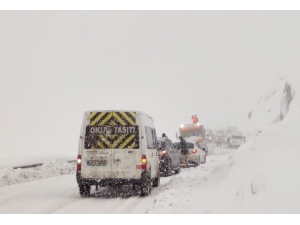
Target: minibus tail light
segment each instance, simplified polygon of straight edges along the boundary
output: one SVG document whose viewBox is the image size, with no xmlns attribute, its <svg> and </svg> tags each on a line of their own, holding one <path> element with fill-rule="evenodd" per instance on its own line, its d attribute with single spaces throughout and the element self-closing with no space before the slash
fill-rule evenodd
<svg viewBox="0 0 300 225">
<path fill-rule="evenodd" d="M 147 167 L 147 162 L 146 155 L 142 155 L 141 164 L 142 162 L 142 170 L 145 170 Z"/>
<path fill-rule="evenodd" d="M 81 155 L 78 155 L 77 162 L 77 171 L 81 171 Z"/>
</svg>

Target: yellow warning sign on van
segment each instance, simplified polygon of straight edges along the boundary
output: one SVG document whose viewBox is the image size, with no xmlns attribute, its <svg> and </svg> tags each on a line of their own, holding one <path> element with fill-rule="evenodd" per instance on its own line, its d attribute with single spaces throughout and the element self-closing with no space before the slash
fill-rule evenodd
<svg viewBox="0 0 300 225">
<path fill-rule="evenodd" d="M 139 149 L 139 129 L 136 123 L 136 112 L 123 112 L 125 111 L 117 112 L 90 112 L 89 117 L 89 125 L 86 126 L 85 145 L 85 149 Z"/>
</svg>

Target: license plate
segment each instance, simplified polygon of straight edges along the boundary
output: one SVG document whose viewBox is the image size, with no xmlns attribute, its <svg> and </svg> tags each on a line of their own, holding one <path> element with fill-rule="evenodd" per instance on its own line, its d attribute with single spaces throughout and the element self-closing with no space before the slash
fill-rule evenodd
<svg viewBox="0 0 300 225">
<path fill-rule="evenodd" d="M 101 160 L 88 160 L 87 163 L 88 166 L 106 166 L 107 164 L 107 160 L 103 159 L 99 159 Z"/>
</svg>

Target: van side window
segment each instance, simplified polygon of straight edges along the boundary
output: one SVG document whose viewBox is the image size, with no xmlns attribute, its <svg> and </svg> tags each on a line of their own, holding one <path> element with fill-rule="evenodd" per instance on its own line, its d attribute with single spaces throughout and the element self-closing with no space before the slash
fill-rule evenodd
<svg viewBox="0 0 300 225">
<path fill-rule="evenodd" d="M 156 130 L 154 129 L 152 129 L 152 131 L 153 143 L 156 147 L 157 138 L 156 134 Z"/>
<path fill-rule="evenodd" d="M 155 149 L 156 143 L 156 134 L 155 129 L 148 127 L 145 126 L 146 136 L 147 147 L 150 149 Z"/>
</svg>

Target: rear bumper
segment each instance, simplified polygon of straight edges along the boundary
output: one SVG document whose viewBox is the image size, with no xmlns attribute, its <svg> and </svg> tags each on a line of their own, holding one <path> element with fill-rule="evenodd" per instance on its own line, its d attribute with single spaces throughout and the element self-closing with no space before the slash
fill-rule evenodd
<svg viewBox="0 0 300 225">
<path fill-rule="evenodd" d="M 194 163 L 192 164 L 197 163 L 199 156 L 197 155 L 193 155 L 189 154 L 188 157 L 188 162 L 190 163 Z"/>
<path fill-rule="evenodd" d="M 140 179 L 128 179 L 110 178 L 101 179 L 91 178 L 83 178 L 81 177 L 81 173 L 77 171 L 76 174 L 76 178 L 78 185 L 86 184 L 91 185 L 98 185 L 101 187 L 109 186 L 124 185 L 131 185 L 129 184 L 136 185 L 140 185 L 142 184 L 144 180 L 143 175 L 146 174 L 146 171 L 143 171 Z"/>
<path fill-rule="evenodd" d="M 243 144 L 244 143 L 238 142 L 232 142 L 234 143 L 229 143 L 233 146 L 239 146 Z"/>
<path fill-rule="evenodd" d="M 168 165 L 169 159 L 165 157 L 164 158 L 160 158 L 159 161 L 159 172 L 164 172 L 168 169 Z"/>
</svg>

